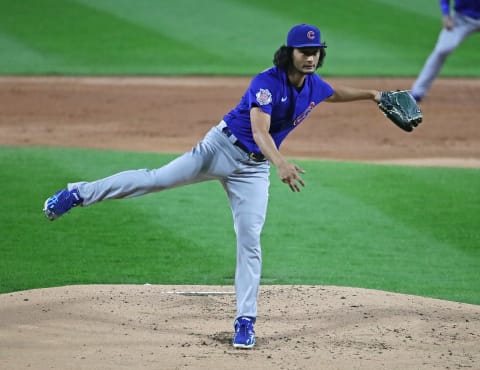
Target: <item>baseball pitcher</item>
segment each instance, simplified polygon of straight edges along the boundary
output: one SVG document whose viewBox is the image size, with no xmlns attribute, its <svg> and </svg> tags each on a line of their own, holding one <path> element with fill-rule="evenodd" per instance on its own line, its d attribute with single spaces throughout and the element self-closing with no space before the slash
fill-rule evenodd
<svg viewBox="0 0 480 370">
<path fill-rule="evenodd" d="M 305 184 L 302 178 L 303 169 L 286 159 L 279 150 L 283 141 L 292 130 L 304 123 L 311 111 L 322 102 L 343 102 L 366 100 L 377 102 L 380 108 L 393 122 L 406 131 L 410 131 L 421 122 L 421 113 L 407 92 L 384 92 L 331 85 L 315 73 L 324 61 L 327 45 L 322 41 L 319 29 L 313 25 L 299 24 L 289 30 L 285 44 L 278 49 L 274 56 L 274 66 L 255 76 L 237 105 L 207 132 L 205 136 L 193 149 L 160 168 L 124 171 L 96 181 L 84 181 L 71 183 L 47 199 L 44 204 L 44 213 L 48 219 L 55 220 L 76 206 L 87 207 L 104 200 L 129 198 L 204 181 L 217 180 L 222 184 L 229 199 L 236 238 L 237 255 L 235 282 L 237 313 L 234 323 L 233 346 L 237 348 L 252 348 L 255 343 L 254 325 L 257 318 L 257 299 L 260 281 L 262 263 L 260 237 L 266 216 L 269 191 L 269 175 L 271 165 L 275 166 L 279 177 L 293 192 L 298 192 Z"/>
</svg>

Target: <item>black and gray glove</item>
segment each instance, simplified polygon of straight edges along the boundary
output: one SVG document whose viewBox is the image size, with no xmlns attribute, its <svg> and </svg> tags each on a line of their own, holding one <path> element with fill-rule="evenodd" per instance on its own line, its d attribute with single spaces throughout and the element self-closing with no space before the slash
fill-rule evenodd
<svg viewBox="0 0 480 370">
<path fill-rule="evenodd" d="M 381 92 L 380 102 L 378 104 L 379 108 L 385 115 L 388 118 L 396 125 L 405 131 L 410 132 L 422 122 L 423 114 L 415 99 L 408 90 L 398 90 L 396 91 L 385 91 Z"/>
</svg>

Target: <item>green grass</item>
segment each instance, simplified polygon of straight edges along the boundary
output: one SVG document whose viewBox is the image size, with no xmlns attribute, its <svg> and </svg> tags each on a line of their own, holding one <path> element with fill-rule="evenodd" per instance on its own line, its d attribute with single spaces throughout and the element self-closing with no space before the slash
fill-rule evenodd
<svg viewBox="0 0 480 370">
<path fill-rule="evenodd" d="M 480 223 L 480 171 L 471 169 L 420 168 L 314 161 L 298 161 L 308 172 L 304 176 L 308 187 L 296 195 L 279 181 L 273 170 L 269 212 L 262 239 L 264 267 L 262 284 L 321 284 L 364 287 L 480 304 L 480 236 L 477 228 Z M 126 200 L 108 201 L 89 207 L 76 209 L 55 222 L 48 222 L 41 211 L 44 199 L 69 181 L 94 180 L 125 169 L 159 167 L 175 156 L 170 155 L 65 149 L 0 147 L 2 170 L 1 195 L 0 292 L 73 284 L 125 283 L 142 284 L 233 284 L 235 264 L 235 239 L 227 199 L 219 183 L 209 182 Z"/>
<path fill-rule="evenodd" d="M 13 74 L 128 75 L 252 75 L 270 66 L 275 50 L 284 43 L 287 30 L 295 24 L 306 22 L 318 25 L 329 46 L 328 54 L 322 74 L 336 76 L 416 76 L 434 45 L 441 27 L 440 10 L 436 1 L 398 0 L 363 0 L 360 7 L 357 0 L 315 1 L 298 0 L 293 7 L 290 0 L 211 0 L 207 1 L 187 0 L 172 1 L 130 0 L 28 0 L 15 1 L 0 0 L 0 51 L 0 74 L 7 75 Z M 472 36 L 450 57 L 442 71 L 443 76 L 480 76 L 478 48 L 479 34 Z"/>
</svg>

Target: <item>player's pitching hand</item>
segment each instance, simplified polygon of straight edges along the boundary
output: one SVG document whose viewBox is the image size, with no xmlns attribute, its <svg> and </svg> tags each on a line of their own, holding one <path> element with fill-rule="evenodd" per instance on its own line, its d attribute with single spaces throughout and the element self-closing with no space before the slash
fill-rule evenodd
<svg viewBox="0 0 480 370">
<path fill-rule="evenodd" d="M 285 162 L 278 166 L 277 167 L 277 171 L 281 181 L 287 184 L 293 192 L 300 192 L 301 189 L 299 185 L 303 187 L 305 186 L 303 179 L 299 175 L 299 173 L 305 173 L 305 171 L 297 165 L 291 163 Z"/>
<path fill-rule="evenodd" d="M 447 30 L 449 31 L 453 29 L 454 27 L 454 22 L 453 18 L 449 15 L 445 15 L 442 20 L 443 22 L 443 27 Z"/>
</svg>

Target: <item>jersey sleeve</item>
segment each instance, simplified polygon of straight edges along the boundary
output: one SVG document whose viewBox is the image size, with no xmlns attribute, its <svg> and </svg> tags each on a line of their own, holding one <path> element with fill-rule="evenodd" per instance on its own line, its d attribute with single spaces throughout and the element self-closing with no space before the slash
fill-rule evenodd
<svg viewBox="0 0 480 370">
<path fill-rule="evenodd" d="M 263 74 L 258 74 L 252 81 L 247 91 L 246 98 L 248 105 L 249 110 L 254 107 L 258 107 L 264 112 L 270 115 L 272 114 L 272 110 L 275 98 L 274 94 L 275 88 L 275 84 L 273 80 L 267 75 Z"/>
<path fill-rule="evenodd" d="M 332 86 L 321 78 L 320 76 L 316 75 L 317 81 L 317 85 L 315 89 L 318 91 L 319 97 L 319 102 L 323 101 L 327 99 L 334 94 L 334 90 Z"/>
<path fill-rule="evenodd" d="M 449 15 L 450 13 L 450 0 L 440 0 L 440 7 L 443 15 Z"/>
</svg>

